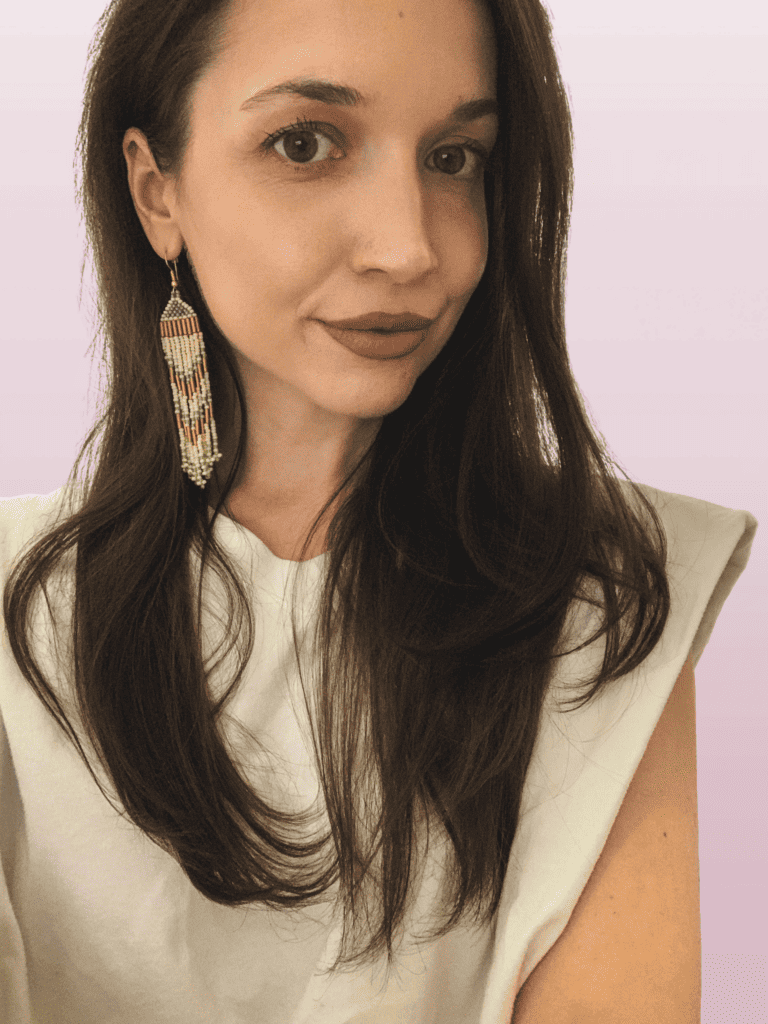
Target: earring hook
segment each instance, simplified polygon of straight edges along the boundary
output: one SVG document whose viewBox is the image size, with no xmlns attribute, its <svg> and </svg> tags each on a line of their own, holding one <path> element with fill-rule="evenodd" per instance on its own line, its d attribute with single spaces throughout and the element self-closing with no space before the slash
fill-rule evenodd
<svg viewBox="0 0 768 1024">
<path fill-rule="evenodd" d="M 164 259 L 171 275 L 172 281 L 172 287 L 178 287 L 177 259 L 175 258 L 172 260 L 173 268 L 169 265 L 166 256 Z"/>
</svg>

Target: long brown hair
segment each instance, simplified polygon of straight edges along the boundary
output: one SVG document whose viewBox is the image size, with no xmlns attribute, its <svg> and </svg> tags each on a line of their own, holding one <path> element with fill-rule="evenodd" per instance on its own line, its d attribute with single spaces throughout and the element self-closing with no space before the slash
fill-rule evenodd
<svg viewBox="0 0 768 1024">
<path fill-rule="evenodd" d="M 529 764 L 568 609 L 585 581 L 601 592 L 599 629 L 583 643 L 606 637 L 604 662 L 572 710 L 641 664 L 661 638 L 669 611 L 665 537 L 658 515 L 638 487 L 618 481 L 605 442 L 590 422 L 569 364 L 564 327 L 564 284 L 572 186 L 572 123 L 545 10 L 539 0 L 486 0 L 496 32 L 501 130 L 484 182 L 490 233 L 486 271 L 447 344 L 398 409 L 389 415 L 357 468 L 356 486 L 334 493 L 307 537 L 304 554 L 323 513 L 342 495 L 328 531 L 328 559 L 316 630 L 318 677 L 312 735 L 331 832 L 308 840 L 305 818 L 276 810 L 246 778 L 221 731 L 222 716 L 241 679 L 254 643 L 253 596 L 211 532 L 243 458 L 247 411 L 229 347 L 211 317 L 186 257 L 178 261 L 182 293 L 198 313 L 206 342 L 213 400 L 234 393 L 242 416 L 236 456 L 211 518 L 207 495 L 182 473 L 174 412 L 157 326 L 170 291 L 167 269 L 149 245 L 130 196 L 121 145 L 130 126 L 143 130 L 162 173 L 178 174 L 190 136 L 190 89 L 217 56 L 229 4 L 224 0 L 113 0 L 98 24 L 78 140 L 82 161 L 81 199 L 98 285 L 98 312 L 108 378 L 102 414 L 83 444 L 66 485 L 79 501 L 17 561 L 5 587 L 3 611 L 13 654 L 22 673 L 79 751 L 105 797 L 109 799 L 54 688 L 43 676 L 27 642 L 29 604 L 74 547 L 71 658 L 76 716 L 120 803 L 117 809 L 180 863 L 195 889 L 219 905 L 294 908 L 319 902 L 337 881 L 344 913 L 344 938 L 335 967 L 393 957 L 393 934 L 403 919 L 412 875 L 411 846 L 422 810 L 444 829 L 453 847 L 446 919 L 432 937 L 443 935 L 469 911 L 489 922 L 497 909 Z M 201 640 L 203 571 L 207 566 L 224 583 L 229 602 L 225 652 L 213 667 L 204 662 Z M 377 916 L 362 941 L 353 940 L 356 902 L 364 877 L 375 878 Z M 234 649 L 239 659 L 223 693 L 213 697 L 209 676 Z M 81 482 L 77 473 L 88 449 L 97 452 Z M 203 566 L 195 582 L 189 565 L 193 549 Z M 356 811 L 364 797 L 372 812 L 363 822 Z"/>
</svg>

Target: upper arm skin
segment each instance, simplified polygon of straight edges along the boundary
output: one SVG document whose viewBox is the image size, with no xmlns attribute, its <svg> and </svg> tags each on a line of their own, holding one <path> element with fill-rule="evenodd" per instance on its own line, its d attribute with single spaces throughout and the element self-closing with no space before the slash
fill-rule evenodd
<svg viewBox="0 0 768 1024">
<path fill-rule="evenodd" d="M 701 1024 L 701 928 L 700 917 L 694 674 L 690 656 L 684 665 L 625 796 L 601 854 L 563 933 L 527 979 L 515 1001 L 513 1024 Z"/>
</svg>

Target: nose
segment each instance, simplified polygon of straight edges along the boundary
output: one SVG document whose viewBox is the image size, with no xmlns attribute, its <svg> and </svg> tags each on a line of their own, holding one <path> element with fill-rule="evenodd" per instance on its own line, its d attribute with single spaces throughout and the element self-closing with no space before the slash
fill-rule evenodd
<svg viewBox="0 0 768 1024">
<path fill-rule="evenodd" d="M 354 256 L 354 270 L 359 273 L 374 269 L 385 271 L 395 282 L 405 283 L 426 275 L 438 268 L 438 258 L 434 246 L 425 187 L 412 155 L 392 148 L 388 153 L 372 154 L 367 172 L 362 175 L 356 206 L 355 228 L 357 243 Z"/>
</svg>

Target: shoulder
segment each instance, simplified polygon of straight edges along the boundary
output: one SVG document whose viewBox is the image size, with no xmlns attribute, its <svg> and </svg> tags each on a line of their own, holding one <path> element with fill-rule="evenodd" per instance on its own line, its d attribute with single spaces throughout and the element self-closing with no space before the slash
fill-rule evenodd
<svg viewBox="0 0 768 1024">
<path fill-rule="evenodd" d="M 0 498 L 0 590 L 3 587 L 13 565 L 25 550 L 56 523 L 69 509 L 68 497 L 70 493 L 63 487 L 47 494 L 26 494 L 9 497 Z"/>
<path fill-rule="evenodd" d="M 27 524 L 32 524 L 62 507 L 67 493 L 66 488 L 62 487 L 48 493 L 28 493 L 0 498 L 0 529 L 7 534 L 15 529 L 23 528 Z"/>
<path fill-rule="evenodd" d="M 667 642 L 692 652 L 695 667 L 712 633 L 715 622 L 724 604 L 747 565 L 758 526 L 758 520 L 747 510 L 730 508 L 690 496 L 663 491 L 641 484 L 639 488 L 659 515 L 667 543 L 666 569 L 671 592 L 672 616 L 667 626 Z M 628 496 L 637 501 L 637 497 L 626 482 L 621 482 Z"/>
<path fill-rule="evenodd" d="M 749 511 L 719 505 L 693 496 L 664 491 L 645 484 L 632 485 L 627 481 L 619 481 L 624 494 L 636 508 L 640 509 L 640 501 L 635 486 L 650 503 L 660 518 L 673 559 L 673 568 L 677 561 L 699 561 L 716 558 L 720 552 L 730 552 L 739 544 L 750 544 L 758 525 L 757 520 Z"/>
</svg>

